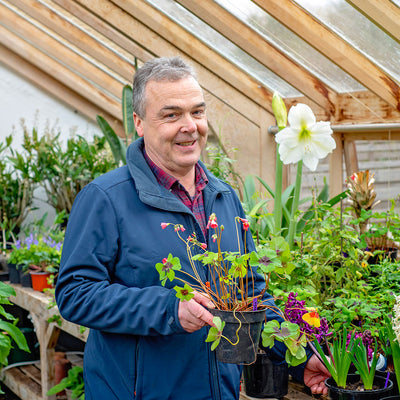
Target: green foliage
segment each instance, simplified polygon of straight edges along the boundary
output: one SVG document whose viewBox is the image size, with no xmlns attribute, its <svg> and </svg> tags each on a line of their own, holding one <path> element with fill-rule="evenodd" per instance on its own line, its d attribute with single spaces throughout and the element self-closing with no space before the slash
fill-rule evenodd
<svg viewBox="0 0 400 400">
<path fill-rule="evenodd" d="M 73 368 L 69 369 L 67 377 L 63 378 L 60 383 L 54 386 L 47 392 L 47 396 L 54 395 L 65 389 L 73 390 L 71 395 L 72 399 L 84 400 L 85 396 L 84 383 L 83 375 L 83 371 L 82 367 L 78 366 L 74 366 Z"/>
<path fill-rule="evenodd" d="M 214 317 L 213 320 L 214 326 L 209 329 L 208 335 L 206 339 L 206 342 L 212 342 L 211 348 L 212 352 L 218 346 L 223 335 L 222 334 L 223 330 L 225 326 L 225 321 L 223 321 L 218 317 Z"/>
<path fill-rule="evenodd" d="M 336 383 L 338 387 L 344 388 L 346 387 L 347 377 L 352 360 L 352 354 L 354 354 L 356 348 L 354 332 L 351 334 L 351 338 L 347 346 L 346 344 L 347 332 L 344 328 L 343 335 L 340 332 L 333 341 L 334 344 L 326 343 L 329 357 L 326 356 L 321 346 L 316 339 L 313 342 L 321 361 L 322 361 Z"/>
<path fill-rule="evenodd" d="M 11 148 L 12 140 L 12 135 L 5 138 L 5 143 L 0 143 L 0 238 L 1 248 L 6 249 L 8 243 L 12 243 L 20 230 L 23 223 L 27 215 L 32 209 L 33 193 L 35 185 L 30 178 L 31 174 L 32 162 L 31 158 L 24 153 L 20 153 Z"/>
<path fill-rule="evenodd" d="M 25 272 L 29 269 L 46 272 L 54 273 L 58 272 L 61 256 L 62 246 L 62 242 L 57 242 L 51 237 L 40 236 L 39 238 L 35 238 L 32 234 L 26 238 L 24 244 L 17 240 L 17 244 L 13 245 L 13 250 L 10 254 L 8 259 L 9 263 L 19 265 Z"/>
<path fill-rule="evenodd" d="M 136 131 L 133 118 L 132 97 L 132 88 L 128 85 L 123 86 L 122 99 L 122 115 L 125 138 L 121 139 L 115 132 L 106 120 L 101 116 L 96 116 L 97 123 L 102 131 L 105 138 L 109 144 L 113 155 L 115 164 L 119 166 L 122 164 L 126 164 L 126 153 L 129 142 L 136 140 L 139 137 Z"/>
<path fill-rule="evenodd" d="M 77 194 L 84 186 L 95 178 L 116 167 L 109 154 L 106 145 L 106 138 L 95 136 L 92 142 L 87 141 L 84 137 L 78 135 L 67 140 L 65 147 L 60 138 L 60 132 L 56 135 L 46 134 L 40 137 L 35 127 L 30 135 L 25 129 L 23 146 L 32 161 L 32 179 L 46 190 L 48 203 L 59 213 L 63 211 L 69 216 L 74 200 Z"/>
<path fill-rule="evenodd" d="M 17 321 L 14 316 L 5 311 L 4 305 L 9 305 L 13 304 L 9 300 L 9 296 L 15 296 L 16 294 L 13 288 L 9 285 L 0 281 L 0 352 L 0 366 L 4 366 L 8 364 L 7 358 L 12 347 L 11 338 L 22 351 L 30 352 L 25 336 L 16 325 Z"/>
<path fill-rule="evenodd" d="M 375 339 L 375 348 L 373 358 L 372 356 L 371 366 L 368 359 L 368 351 L 367 346 L 363 344 L 361 338 L 358 338 L 355 343 L 354 348 L 354 354 L 351 354 L 352 361 L 356 368 L 359 374 L 364 385 L 365 390 L 372 390 L 373 383 L 375 375 L 376 366 L 378 359 L 377 347 L 377 343 Z"/>
<path fill-rule="evenodd" d="M 285 361 L 292 366 L 296 366 L 306 361 L 306 355 L 305 348 L 307 344 L 307 340 L 304 334 L 300 334 L 300 328 L 298 324 L 287 321 L 285 321 L 280 324 L 275 320 L 270 320 L 265 325 L 262 334 L 262 342 L 263 346 L 271 348 L 274 346 L 276 340 L 284 343 L 287 348 L 285 356 Z"/>
</svg>

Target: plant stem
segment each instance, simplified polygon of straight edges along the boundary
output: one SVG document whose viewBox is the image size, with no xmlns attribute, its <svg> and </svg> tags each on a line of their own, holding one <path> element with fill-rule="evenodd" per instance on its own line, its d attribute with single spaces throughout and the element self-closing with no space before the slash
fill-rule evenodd
<svg viewBox="0 0 400 400">
<path fill-rule="evenodd" d="M 279 154 L 279 144 L 277 144 L 276 151 L 276 168 L 275 187 L 274 210 L 274 231 L 275 235 L 279 234 L 281 230 L 282 218 L 282 200 L 281 202 L 282 194 L 282 186 L 283 164 Z"/>
<path fill-rule="evenodd" d="M 297 223 L 295 219 L 295 214 L 298 208 L 301 187 L 303 162 L 304 161 L 300 160 L 297 165 L 296 181 L 295 184 L 294 196 L 292 204 L 289 227 L 288 238 L 288 242 L 291 250 L 293 250 L 294 238 Z"/>
</svg>

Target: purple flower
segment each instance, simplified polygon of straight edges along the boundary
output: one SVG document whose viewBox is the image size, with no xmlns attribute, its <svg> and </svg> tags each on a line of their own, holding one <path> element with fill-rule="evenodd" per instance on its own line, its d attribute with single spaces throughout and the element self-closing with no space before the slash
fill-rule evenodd
<svg viewBox="0 0 400 400">
<path fill-rule="evenodd" d="M 256 311 L 258 306 L 257 303 L 257 298 L 253 298 L 253 311 Z"/>
<path fill-rule="evenodd" d="M 16 249 L 20 249 L 21 247 L 21 243 L 20 239 L 18 239 L 15 244 Z"/>
<path fill-rule="evenodd" d="M 27 249 L 30 249 L 31 245 L 36 245 L 38 244 L 38 240 L 34 238 L 33 234 L 31 233 L 25 240 L 25 244 L 27 245 Z"/>
</svg>

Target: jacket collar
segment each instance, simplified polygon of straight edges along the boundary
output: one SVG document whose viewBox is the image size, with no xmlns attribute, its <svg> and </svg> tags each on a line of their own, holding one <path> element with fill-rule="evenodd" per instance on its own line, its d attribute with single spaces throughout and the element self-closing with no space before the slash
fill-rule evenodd
<svg viewBox="0 0 400 400">
<path fill-rule="evenodd" d="M 165 188 L 158 184 L 157 180 L 147 163 L 143 155 L 143 149 L 144 143 L 143 138 L 139 138 L 128 147 L 126 158 L 129 171 L 131 176 L 135 183 L 138 194 L 141 201 L 147 204 L 163 209 L 180 212 L 188 212 L 187 207 Z M 198 161 L 205 172 L 209 181 L 204 190 L 205 201 L 210 196 L 215 196 L 219 193 L 229 193 L 228 187 L 221 181 L 209 172 L 203 163 Z"/>
</svg>

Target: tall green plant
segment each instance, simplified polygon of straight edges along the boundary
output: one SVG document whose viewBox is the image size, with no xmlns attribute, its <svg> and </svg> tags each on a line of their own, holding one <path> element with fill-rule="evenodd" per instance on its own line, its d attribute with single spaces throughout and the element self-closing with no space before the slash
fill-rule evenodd
<svg viewBox="0 0 400 400">
<path fill-rule="evenodd" d="M 20 349 L 29 353 L 30 351 L 25 337 L 19 328 L 16 326 L 17 320 L 14 316 L 6 312 L 3 305 L 9 305 L 13 304 L 9 300 L 9 296 L 16 296 L 15 290 L 9 285 L 0 281 L 0 353 L 0 366 L 2 367 L 7 365 L 9 363 L 7 359 L 12 348 L 12 343 L 11 339 L 13 339 L 16 344 Z M 4 393 L 1 390 L 0 388 L 0 393 Z"/>
<path fill-rule="evenodd" d="M 36 183 L 43 187 L 47 195 L 48 203 L 55 208 L 57 213 L 64 211 L 69 215 L 74 200 L 79 191 L 88 183 L 95 178 L 116 167 L 108 152 L 106 146 L 106 138 L 95 136 L 91 142 L 79 135 L 71 138 L 64 144 L 60 138 L 61 133 L 54 135 L 48 133 L 40 136 L 35 128 L 30 135 L 25 129 L 23 146 L 30 156 L 32 163 L 33 178 Z"/>
<path fill-rule="evenodd" d="M 5 138 L 5 143 L 0 143 L 0 230 L 1 234 L 0 241 L 2 249 L 6 249 L 8 242 L 15 242 L 15 237 L 18 233 L 28 213 L 32 210 L 33 196 L 35 185 L 31 179 L 32 161 L 27 154 L 18 152 L 12 149 L 12 135 Z"/>
<path fill-rule="evenodd" d="M 101 115 L 97 115 L 96 119 L 106 139 L 110 146 L 116 165 L 126 164 L 126 154 L 127 148 L 130 142 L 135 140 L 139 137 L 136 131 L 133 119 L 132 94 L 132 87 L 128 85 L 124 85 L 122 93 L 122 115 L 125 138 L 123 139 L 118 136 L 106 120 Z"/>
</svg>

